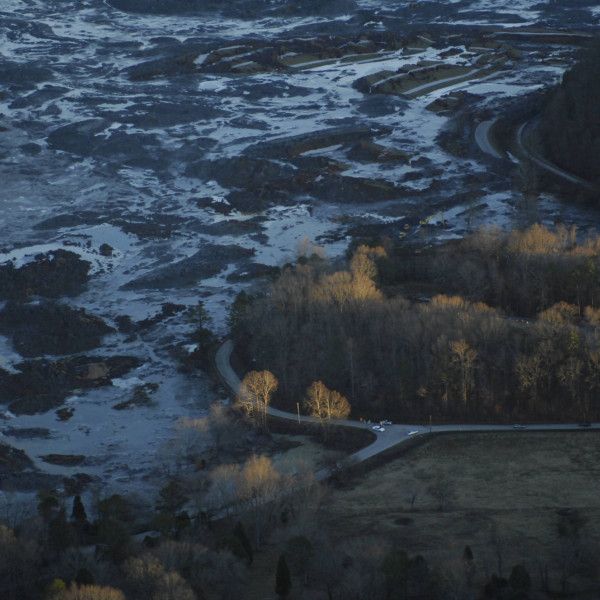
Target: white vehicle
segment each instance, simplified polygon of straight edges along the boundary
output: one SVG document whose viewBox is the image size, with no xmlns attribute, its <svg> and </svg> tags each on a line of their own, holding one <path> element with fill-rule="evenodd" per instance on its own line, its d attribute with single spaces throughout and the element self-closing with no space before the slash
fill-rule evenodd
<svg viewBox="0 0 600 600">
<path fill-rule="evenodd" d="M 388 420 L 382 420 L 380 423 L 380 425 L 392 425 L 392 421 Z"/>
<path fill-rule="evenodd" d="M 410 436 L 418 434 L 420 432 L 417 430 L 412 430 L 406 433 L 408 434 L 406 435 Z"/>
<path fill-rule="evenodd" d="M 386 431 L 385 430 L 385 428 L 380 425 L 374 425 L 372 428 L 377 431 L 382 432 Z"/>
</svg>

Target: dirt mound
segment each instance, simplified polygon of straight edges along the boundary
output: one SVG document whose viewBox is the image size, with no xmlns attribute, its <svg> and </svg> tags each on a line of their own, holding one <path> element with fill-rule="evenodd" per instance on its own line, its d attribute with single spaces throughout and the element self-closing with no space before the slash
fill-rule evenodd
<svg viewBox="0 0 600 600">
<path fill-rule="evenodd" d="M 90 263 L 81 259 L 79 254 L 66 250 L 59 249 L 43 254 L 39 254 L 34 261 L 17 268 L 11 262 L 0 266 L 0 299 L 21 299 L 33 296 L 40 296 L 48 298 L 57 298 L 63 296 L 76 296 L 85 290 L 89 277 Z"/>
<path fill-rule="evenodd" d="M 10 337 L 15 349 L 23 357 L 33 357 L 47 355 L 67 355 L 92 349 L 99 346 L 103 336 L 115 331 L 101 319 L 89 314 L 83 309 L 74 309 L 64 304 L 48 301 L 26 304 L 10 301 L 0 313 L 0 332 Z"/>
</svg>

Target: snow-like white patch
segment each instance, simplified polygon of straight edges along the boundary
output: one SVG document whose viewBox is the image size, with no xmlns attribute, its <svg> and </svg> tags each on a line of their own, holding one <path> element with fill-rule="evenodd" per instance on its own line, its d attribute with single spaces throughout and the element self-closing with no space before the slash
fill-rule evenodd
<svg viewBox="0 0 600 600">
<path fill-rule="evenodd" d="M 80 255 L 83 260 L 85 260 L 91 264 L 90 272 L 95 273 L 106 268 L 110 265 L 110 261 L 103 257 L 99 256 L 97 251 L 87 249 L 76 246 L 68 246 L 56 244 L 43 244 L 24 248 L 20 248 L 7 253 L 0 253 L 0 264 L 5 264 L 10 262 L 17 268 L 18 268 L 29 262 L 33 261 L 38 256 L 59 249 L 68 250 Z"/>
<path fill-rule="evenodd" d="M 93 265 L 89 289 L 74 301 L 116 327 L 117 316 L 137 321 L 157 317 L 167 301 L 193 309 L 201 299 L 217 335 L 227 334 L 226 315 L 236 293 L 250 284 L 227 281 L 239 268 L 231 264 L 214 276 L 179 289 L 125 289 L 124 284 L 197 253 L 204 243 L 235 244 L 255 251 L 252 261 L 276 267 L 296 258 L 298 243 L 307 237 L 333 259 L 343 255 L 350 240 L 343 235 L 348 223 L 403 222 L 402 198 L 385 201 L 373 197 L 367 205 L 315 203 L 313 198 L 299 199 L 296 206 L 272 207 L 261 216 L 217 212 L 230 191 L 216 182 L 184 175 L 187 161 L 193 162 L 199 138 L 213 140 L 209 158 L 236 157 L 254 143 L 327 130 L 337 124 L 358 123 L 390 128 L 374 141 L 415 158 L 425 157 L 444 180 L 443 196 L 452 198 L 460 173 L 483 171 L 486 165 L 454 158 L 439 148 L 434 141 L 448 120 L 425 109 L 432 100 L 459 88 L 482 96 L 482 107 L 497 99 L 515 97 L 560 78 L 562 69 L 527 57 L 511 69 L 480 80 L 457 82 L 407 102 L 395 98 L 397 109 L 370 119 L 362 107 L 370 99 L 352 86 L 358 78 L 385 70 L 395 74 L 403 67 L 425 60 L 473 66 L 477 56 L 439 58 L 444 48 L 423 48 L 411 55 L 400 49 L 353 62 L 332 59 L 296 65 L 296 71 L 237 76 L 199 73 L 185 80 L 194 117 L 164 128 L 151 126 L 151 107 L 178 103 L 171 92 L 180 82 L 168 77 L 132 83 L 126 69 L 157 57 L 162 38 L 172 38 L 174 49 L 189 40 L 193 46 L 207 42 L 194 62 L 200 67 L 217 38 L 230 47 L 244 44 L 244 38 L 274 40 L 293 36 L 295 27 L 310 39 L 309 27 L 331 27 L 332 19 L 344 23 L 352 17 L 271 17 L 243 20 L 211 14 L 178 16 L 137 14 L 118 11 L 98 0 L 81 0 L 62 12 L 44 0 L 6 0 L 6 13 L 53 32 L 50 36 L 35 37 L 28 28 L 18 35 L 10 28 L 0 29 L 3 56 L 19 65 L 45 64 L 51 73 L 48 79 L 31 85 L 31 104 L 12 94 L 0 98 L 0 108 L 11 135 L 2 134 L 7 156 L 0 202 L 1 263 L 25 264 L 40 253 L 61 247 L 76 252 Z M 10 418 L 11 427 L 48 427 L 51 439 L 8 438 L 10 443 L 25 450 L 44 471 L 68 474 L 85 470 L 114 486 L 129 489 L 144 485 L 143 479 L 159 465 L 165 444 L 175 435 L 174 425 L 179 417 L 200 416 L 215 395 L 208 383 L 179 375 L 171 350 L 180 343 L 186 353 L 194 350 L 189 335 L 194 326 L 189 315 L 178 313 L 161 324 L 131 335 L 119 334 L 107 338 L 97 354 L 104 356 L 120 354 L 139 357 L 142 365 L 106 387 L 74 393 L 65 404 L 75 412 L 70 421 L 57 421 L 55 413 Z M 75 157 L 47 148 L 47 132 L 65 125 L 102 117 L 107 125 L 97 138 L 113 139 L 117 131 L 154 136 L 161 149 L 184 157 L 167 175 L 128 163 L 114 169 L 100 158 Z M 518 201 L 511 193 L 484 193 L 471 204 L 444 211 L 445 230 L 438 215 L 428 221 L 436 238 L 459 237 L 465 229 L 490 224 L 509 227 Z M 340 160 L 348 167 L 342 176 L 385 180 L 415 193 L 432 185 L 428 166 L 416 179 L 417 165 L 361 163 L 349 159 L 344 145 L 332 144 L 304 154 Z M 544 3 L 537 0 L 451 0 L 451 22 L 488 25 L 499 12 L 513 32 L 519 28 L 510 15 L 518 15 L 529 24 L 538 19 Z M 185 223 L 166 236 L 135 237 L 108 223 L 51 230 L 32 230 L 43 218 L 85 211 L 110 215 L 112 222 L 153 223 L 163 214 Z M 399 5 L 371 0 L 358 0 L 359 7 L 372 12 L 366 30 L 383 30 L 391 20 L 402 26 L 407 15 L 394 15 Z M 118 412 L 111 407 L 130 398 L 136 386 L 151 382 L 160 385 L 149 405 Z M 210 234 L 210 226 L 230 220 L 247 221 L 257 219 L 256 233 L 220 236 Z M 89 457 L 81 468 L 55 467 L 42 462 L 39 456 L 50 453 L 81 453 Z M 20 360 L 7 339 L 0 336 L 0 368 L 8 369 Z M 30 141 L 39 145 L 42 151 L 28 162 L 20 148 Z M 56 98 L 43 97 L 48 82 L 68 90 Z M 425 219 L 433 211 L 419 195 L 415 203 Z M 558 214 L 560 208 L 544 197 L 543 210 Z M 114 249 L 111 257 L 103 257 L 98 249 L 106 242 Z M 263 128 L 238 125 L 244 115 Z M 597 18 L 600 9 L 592 5 L 589 12 Z M 199 208 L 200 198 L 214 207 Z M 21 123 L 33 123 L 37 126 L 21 130 Z M 421 13 L 417 6 L 413 12 L 417 23 Z"/>
<path fill-rule="evenodd" d="M 22 357 L 13 350 L 10 340 L 5 335 L 0 335 L 0 368 L 10 373 L 17 373 L 18 371 L 14 369 L 13 365 L 22 361 Z"/>
<path fill-rule="evenodd" d="M 135 387 L 133 386 L 141 385 L 145 382 L 143 380 L 137 377 L 131 377 L 129 378 L 118 378 L 112 379 L 112 385 L 113 385 L 121 389 L 129 389 Z"/>
</svg>

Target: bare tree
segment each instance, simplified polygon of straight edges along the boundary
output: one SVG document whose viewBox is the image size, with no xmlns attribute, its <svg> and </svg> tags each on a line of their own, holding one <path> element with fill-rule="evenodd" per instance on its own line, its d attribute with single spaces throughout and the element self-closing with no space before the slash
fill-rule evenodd
<svg viewBox="0 0 600 600">
<path fill-rule="evenodd" d="M 158 581 L 165 573 L 164 568 L 159 559 L 150 553 L 146 553 L 138 557 L 132 557 L 126 560 L 122 568 L 125 575 L 127 587 L 136 597 L 145 598 L 150 598 L 156 586 Z"/>
<path fill-rule="evenodd" d="M 353 279 L 351 274 L 347 271 L 339 271 L 327 276 L 322 279 L 322 289 L 323 297 L 326 298 L 336 306 L 340 314 L 343 313 L 348 303 L 353 296 Z"/>
<path fill-rule="evenodd" d="M 239 435 L 239 426 L 234 423 L 230 417 L 227 409 L 220 400 L 212 403 L 209 409 L 209 418 L 214 452 L 218 453 L 222 446 L 226 446 Z"/>
<path fill-rule="evenodd" d="M 175 425 L 178 436 L 176 442 L 176 451 L 181 453 L 183 459 L 187 462 L 192 462 L 209 448 L 210 442 L 210 427 L 209 418 L 183 418 L 178 420 Z"/>
<path fill-rule="evenodd" d="M 351 600 L 377 600 L 385 596 L 385 586 L 382 565 L 386 550 L 386 544 L 374 538 L 353 538 L 344 548 L 346 555 L 344 561 L 350 564 L 350 569 L 346 569 L 339 590 L 344 598 Z"/>
<path fill-rule="evenodd" d="M 73 583 L 69 588 L 53 596 L 53 600 L 125 600 L 125 596 L 122 591 L 109 586 L 87 585 L 78 586 Z"/>
<path fill-rule="evenodd" d="M 327 254 L 323 246 L 316 245 L 306 236 L 300 239 L 297 245 L 297 254 L 298 258 L 303 259 L 310 259 L 314 257 L 323 260 L 327 258 Z"/>
<path fill-rule="evenodd" d="M 12 529 L 22 525 L 25 520 L 29 515 L 31 511 L 31 507 L 30 503 L 20 498 L 16 491 L 11 489 L 6 482 L 0 491 L 0 522 Z"/>
<path fill-rule="evenodd" d="M 167 540 L 151 551 L 152 555 L 142 555 L 161 567 L 149 574 L 153 581 L 154 591 L 150 598 L 160 600 L 192 600 L 198 597 L 204 598 L 203 590 L 206 585 L 217 592 L 217 596 L 223 600 L 234 600 L 244 596 L 245 570 L 244 564 L 227 551 L 220 550 L 216 552 L 198 543 L 187 541 Z M 187 581 L 183 580 L 179 573 L 185 573 Z M 198 595 L 191 594 L 191 587 Z M 146 596 L 137 594 L 136 597 L 145 598 Z"/>
<path fill-rule="evenodd" d="M 311 416 L 317 419 L 327 435 L 329 434 L 333 420 L 345 420 L 350 413 L 351 408 L 346 398 L 336 391 L 330 390 L 320 381 L 313 382 L 307 390 L 304 402 L 304 406 Z"/>
<path fill-rule="evenodd" d="M 465 407 L 468 403 L 468 393 L 473 384 L 473 376 L 474 364 L 477 357 L 477 353 L 474 349 L 470 347 L 466 340 L 462 340 L 450 342 L 450 348 L 452 355 L 452 362 L 458 365 L 460 371 L 461 393 L 462 400 Z"/>
<path fill-rule="evenodd" d="M 131 558 L 126 561 L 123 568 L 128 586 L 137 597 L 150 598 L 154 600 L 194 600 L 196 597 L 189 585 L 173 567 L 190 567 L 190 564 L 185 565 L 181 555 L 183 550 L 179 547 L 179 556 L 174 558 L 173 548 L 171 547 L 161 552 L 161 556 L 171 559 L 168 570 L 163 562 L 157 557 L 148 553 L 136 558 Z M 185 549 L 189 558 L 191 545 L 188 545 Z"/>
<path fill-rule="evenodd" d="M 373 260 L 372 260 L 364 253 L 360 253 L 356 252 L 353 257 L 350 264 L 350 268 L 354 276 L 361 275 L 373 280 L 377 275 L 377 268 Z"/>
<path fill-rule="evenodd" d="M 387 256 L 385 249 L 381 246 L 371 247 L 364 245 L 360 245 L 355 251 L 350 262 L 350 269 L 354 275 L 361 274 L 373 280 L 377 276 L 378 272 L 376 261 Z"/>
<path fill-rule="evenodd" d="M 268 457 L 253 455 L 246 462 L 238 475 L 237 486 L 238 497 L 242 500 L 251 511 L 255 523 L 255 545 L 257 549 L 260 547 L 263 534 L 281 490 L 284 479 Z"/>
<path fill-rule="evenodd" d="M 417 498 L 421 492 L 421 487 L 416 481 L 412 481 L 409 485 L 405 486 L 406 500 L 409 502 L 411 511 L 414 510 L 415 503 Z"/>
<path fill-rule="evenodd" d="M 198 563 L 190 576 L 195 588 L 197 583 L 206 584 L 216 591 L 218 597 L 222 600 L 238 600 L 247 596 L 246 576 L 246 568 L 244 563 L 228 552 L 222 551 L 216 552 L 208 551 L 204 553 L 202 561 Z"/>
<path fill-rule="evenodd" d="M 175 571 L 170 571 L 164 573 L 160 578 L 157 583 L 156 589 L 153 594 L 152 600 L 196 600 L 197 597 L 189 585 L 181 575 Z"/>
<path fill-rule="evenodd" d="M 492 520 L 490 530 L 490 543 L 494 550 L 496 557 L 498 573 L 499 577 L 504 577 L 504 568 L 505 539 L 499 534 L 496 521 Z"/>
<path fill-rule="evenodd" d="M 250 371 L 244 378 L 240 387 L 239 394 L 240 401 L 249 416 L 254 418 L 256 423 L 266 427 L 266 420 L 268 405 L 272 396 L 278 388 L 278 381 L 274 375 L 268 370 L 262 371 Z"/>
<path fill-rule="evenodd" d="M 234 464 L 224 464 L 218 466 L 212 470 L 209 476 L 209 484 L 208 493 L 205 499 L 207 510 L 210 512 L 216 512 L 224 509 L 228 517 L 238 498 L 237 488 L 238 474 L 238 467 Z"/>
</svg>

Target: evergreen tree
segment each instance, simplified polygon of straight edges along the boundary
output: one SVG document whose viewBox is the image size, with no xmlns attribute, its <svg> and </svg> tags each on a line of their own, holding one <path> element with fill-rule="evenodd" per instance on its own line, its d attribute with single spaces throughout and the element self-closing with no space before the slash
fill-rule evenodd
<svg viewBox="0 0 600 600">
<path fill-rule="evenodd" d="M 87 515 L 82 501 L 80 495 L 74 496 L 71 518 L 80 528 L 87 520 Z"/>
<path fill-rule="evenodd" d="M 131 510 L 127 500 L 118 494 L 113 494 L 113 495 L 98 502 L 98 512 L 101 519 L 112 518 L 125 523 L 129 522 L 131 518 Z"/>
<path fill-rule="evenodd" d="M 247 309 L 254 301 L 254 297 L 243 290 L 238 293 L 238 294 L 229 309 L 229 313 L 226 321 L 231 330 L 237 332 L 243 324 L 244 315 Z"/>
<path fill-rule="evenodd" d="M 284 554 L 282 553 L 279 558 L 277 566 L 275 591 L 278 597 L 283 600 L 290 594 L 292 584 L 290 572 Z"/>
<path fill-rule="evenodd" d="M 51 518 L 59 507 L 59 503 L 57 498 L 49 492 L 41 490 L 43 491 L 38 492 L 37 497 L 39 501 L 37 508 L 40 515 L 46 523 L 50 521 Z"/>
<path fill-rule="evenodd" d="M 469 545 L 466 545 L 463 554 L 463 561 L 466 581 L 468 586 L 471 587 L 473 581 L 473 577 L 475 572 L 475 566 L 473 553 Z"/>
<path fill-rule="evenodd" d="M 122 560 L 127 554 L 127 549 L 130 541 L 130 537 L 125 525 L 113 519 L 108 518 L 101 521 L 98 528 L 98 539 L 104 547 L 104 553 L 106 557 L 116 562 Z"/>
<path fill-rule="evenodd" d="M 243 548 L 247 557 L 248 564 L 252 564 L 253 560 L 253 552 L 252 545 L 242 523 L 239 520 L 234 527 L 233 532 L 233 536 L 240 541 Z"/>
<path fill-rule="evenodd" d="M 172 480 L 159 491 L 159 499 L 156 505 L 156 507 L 159 511 L 170 515 L 174 517 L 185 505 L 189 499 L 184 493 L 179 484 L 176 481 Z"/>
<path fill-rule="evenodd" d="M 292 571 L 302 576 L 305 585 L 308 583 L 308 577 L 309 567 L 312 561 L 314 554 L 314 550 L 313 545 L 309 539 L 303 535 L 299 535 L 291 538 L 285 543 L 285 550 L 286 556 Z"/>
<path fill-rule="evenodd" d="M 514 593 L 514 598 L 518 600 L 527 598 L 531 587 L 531 577 L 525 568 L 521 565 L 515 565 L 512 570 L 509 577 L 508 582 Z"/>
<path fill-rule="evenodd" d="M 79 586 L 86 585 L 90 585 L 95 584 L 93 574 L 87 569 L 83 567 L 78 569 L 75 579 L 75 583 Z"/>
<path fill-rule="evenodd" d="M 49 523 L 48 532 L 49 545 L 59 554 L 72 544 L 72 532 L 66 517 L 66 512 L 63 507 L 54 518 L 53 517 Z"/>
</svg>

